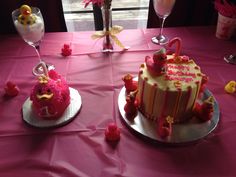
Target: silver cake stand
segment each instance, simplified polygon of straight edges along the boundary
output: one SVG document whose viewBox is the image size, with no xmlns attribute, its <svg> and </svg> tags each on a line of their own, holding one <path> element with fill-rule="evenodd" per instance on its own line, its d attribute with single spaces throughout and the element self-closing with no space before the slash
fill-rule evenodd
<svg viewBox="0 0 236 177">
<path fill-rule="evenodd" d="M 82 105 L 82 100 L 80 95 L 78 91 L 72 88 L 68 88 L 70 89 L 70 98 L 71 98 L 69 106 L 68 106 L 63 114 L 60 118 L 56 119 L 49 120 L 40 118 L 35 114 L 34 113 L 32 109 L 32 102 L 29 97 L 24 103 L 22 107 L 23 116 L 23 120 L 30 125 L 35 127 L 42 128 L 56 127 L 64 125 L 70 122 L 76 115 L 80 110 Z"/>
<path fill-rule="evenodd" d="M 152 121 L 144 117 L 142 113 L 138 111 L 138 113 L 134 120 L 130 120 L 126 117 L 124 109 L 124 107 L 126 103 L 126 91 L 125 87 L 123 87 L 120 92 L 118 99 L 118 104 L 120 113 L 122 118 L 128 127 L 133 130 L 137 133 L 152 140 L 165 143 L 183 143 L 192 142 L 203 138 L 213 131 L 216 127 L 219 121 L 220 114 L 219 110 L 219 106 L 217 102 L 214 97 L 214 110 L 212 119 L 206 122 L 190 121 L 183 124 L 174 124 L 173 127 L 172 133 L 169 137 L 165 138 L 161 138 L 157 133 L 156 129 L 156 124 Z M 211 92 L 210 91 L 206 89 L 203 94 L 203 98 L 202 99 L 204 100 L 210 96 L 213 96 Z"/>
</svg>

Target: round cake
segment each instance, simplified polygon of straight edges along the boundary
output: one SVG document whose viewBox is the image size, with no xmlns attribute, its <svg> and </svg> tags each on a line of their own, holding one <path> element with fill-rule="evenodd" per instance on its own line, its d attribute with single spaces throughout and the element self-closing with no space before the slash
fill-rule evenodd
<svg viewBox="0 0 236 177">
<path fill-rule="evenodd" d="M 137 97 L 140 104 L 139 109 L 148 119 L 157 120 L 167 116 L 173 117 L 173 123 L 177 123 L 182 122 L 192 117 L 192 114 L 195 102 L 197 99 L 202 86 L 204 82 L 205 76 L 201 71 L 200 67 L 191 59 L 186 56 L 166 55 L 165 49 L 162 49 L 153 54 L 153 58 L 146 56 L 145 63 L 141 64 L 138 77 L 138 92 Z"/>
<path fill-rule="evenodd" d="M 70 93 L 69 88 L 65 80 L 58 74 L 53 70 L 49 70 L 47 75 L 42 75 L 38 77 L 38 81 L 34 86 L 31 92 L 30 99 L 32 102 L 32 106 L 33 110 L 39 118 L 48 119 L 56 119 L 62 116 L 63 113 L 70 103 Z"/>
<path fill-rule="evenodd" d="M 148 133 L 152 132 L 151 136 L 155 135 L 159 138 L 167 138 L 176 132 L 178 137 L 178 127 L 182 128 L 189 125 L 210 121 L 213 116 L 215 102 L 213 96 L 209 95 L 206 98 L 205 87 L 208 80 L 207 76 L 201 72 L 201 68 L 191 59 L 187 56 L 180 56 L 181 43 L 181 39 L 177 37 L 169 41 L 168 46 L 169 47 L 176 43 L 176 49 L 174 54 L 167 54 L 166 49 L 162 48 L 154 53 L 152 57 L 148 56 L 145 57 L 145 62 L 139 67 L 138 82 L 137 84 L 128 73 L 123 79 L 126 92 L 125 93 L 126 102 L 124 105 L 125 118 L 129 125 L 135 126 L 142 125 L 138 128 L 145 129 Z M 157 130 L 153 135 L 153 128 Z M 142 117 L 148 120 L 142 120 Z M 137 122 L 133 120 L 138 118 Z M 142 112 L 141 116 L 138 111 Z M 178 125 L 172 125 L 174 124 L 180 124 Z"/>
</svg>

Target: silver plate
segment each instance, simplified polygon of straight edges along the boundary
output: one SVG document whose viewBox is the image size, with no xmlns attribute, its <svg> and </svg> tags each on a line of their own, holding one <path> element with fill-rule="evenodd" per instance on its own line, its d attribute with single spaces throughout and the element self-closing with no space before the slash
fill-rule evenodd
<svg viewBox="0 0 236 177">
<path fill-rule="evenodd" d="M 47 120 L 40 118 L 36 115 L 35 114 L 32 109 L 32 102 L 29 97 L 24 103 L 22 107 L 23 116 L 23 120 L 27 123 L 35 127 L 44 128 L 55 127 L 64 125 L 71 121 L 76 115 L 80 110 L 82 105 L 82 100 L 80 95 L 78 91 L 72 88 L 68 88 L 70 89 L 70 98 L 71 98 L 69 106 L 68 106 L 63 114 L 60 118 L 51 120 Z"/>
<path fill-rule="evenodd" d="M 170 136 L 166 138 L 162 138 L 157 134 L 156 130 L 156 126 L 154 122 L 144 117 L 141 112 L 138 111 L 138 115 L 135 117 L 133 121 L 129 120 L 126 116 L 125 114 L 124 107 L 126 103 L 125 95 L 126 91 L 125 87 L 123 87 L 120 92 L 118 99 L 118 104 L 120 113 L 122 117 L 122 118 L 129 128 L 142 135 L 156 141 L 166 143 L 183 143 L 195 141 L 200 139 L 206 136 L 213 131 L 216 127 L 219 121 L 220 114 L 219 110 L 219 106 L 217 102 L 214 97 L 214 110 L 212 119 L 206 122 L 199 123 L 199 122 L 190 121 L 186 123 L 182 124 L 174 124 L 173 127 L 173 132 Z M 204 100 L 210 96 L 213 96 L 211 92 L 210 91 L 206 89 L 203 95 L 203 100 Z"/>
</svg>

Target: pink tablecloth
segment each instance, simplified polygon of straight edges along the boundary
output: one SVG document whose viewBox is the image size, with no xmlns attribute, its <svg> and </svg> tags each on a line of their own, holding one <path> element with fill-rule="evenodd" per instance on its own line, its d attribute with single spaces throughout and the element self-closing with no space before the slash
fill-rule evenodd
<svg viewBox="0 0 236 177">
<path fill-rule="evenodd" d="M 57 71 L 65 77 L 69 85 L 80 92 L 83 104 L 81 111 L 72 122 L 62 127 L 47 129 L 39 129 L 29 126 L 22 121 L 21 108 L 23 103 L 29 96 L 30 90 L 37 79 L 31 74 L 33 65 L 39 63 L 34 50 L 23 42 L 19 36 L 5 36 L 0 38 L 0 118 L 0 176 L 7 177 L 12 176 L 17 177 L 24 176 L 77 177 L 93 177 L 122 176 L 127 177 L 186 176 L 236 176 L 236 142 L 235 138 L 236 130 L 235 110 L 236 106 L 236 94 L 229 95 L 224 92 L 224 85 L 230 80 L 236 80 L 236 66 L 228 64 L 223 60 L 223 56 L 236 52 L 236 41 L 223 41 L 215 38 L 215 27 L 196 27 L 192 28 L 173 28 L 165 29 L 164 33 L 170 37 L 180 36 L 183 41 L 182 54 L 192 56 L 210 78 L 208 87 L 219 103 L 221 113 L 219 125 L 210 135 L 197 142 L 180 146 L 168 146 L 148 141 L 129 131 L 126 126 L 120 118 L 117 101 L 120 90 L 123 85 L 122 76 L 129 73 L 137 76 L 139 65 L 143 62 L 146 55 L 151 55 L 159 46 L 153 45 L 150 40 L 158 31 L 157 29 L 143 30 L 126 30 L 118 35 L 123 44 L 132 47 L 127 51 L 121 53 L 117 47 L 114 53 L 106 55 L 100 52 L 101 46 L 101 41 L 93 41 L 90 37 L 93 32 L 65 33 L 46 33 L 41 46 L 42 58 L 47 62 L 54 64 Z M 116 147 L 110 146 L 104 139 L 104 130 L 109 122 L 116 122 L 121 130 L 121 139 Z M 13 81 L 18 85 L 21 91 L 17 97 L 9 99 L 3 97 L 4 92 L 3 88 L 7 80 Z M 65 58 L 60 55 L 61 46 L 65 43 L 70 43 L 73 51 L 73 55 Z"/>
</svg>

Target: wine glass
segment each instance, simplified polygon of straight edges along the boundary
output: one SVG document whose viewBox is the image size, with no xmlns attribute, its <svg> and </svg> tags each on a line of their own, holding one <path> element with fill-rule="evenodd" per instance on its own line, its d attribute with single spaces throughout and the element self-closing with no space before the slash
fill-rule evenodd
<svg viewBox="0 0 236 177">
<path fill-rule="evenodd" d="M 30 7 L 26 5 L 22 5 L 19 9 L 14 10 L 12 13 L 12 17 L 14 25 L 18 32 L 25 42 L 34 48 L 36 52 L 39 59 L 39 64 L 34 67 L 32 72 L 35 76 L 44 74 L 44 71 L 42 67 L 42 63 L 45 64 L 45 62 L 41 59 L 40 54 L 40 44 L 45 32 L 44 22 L 40 9 L 36 7 Z M 53 65 L 46 64 L 48 70 L 53 69 L 55 69 Z"/>
<path fill-rule="evenodd" d="M 163 45 L 164 45 L 168 42 L 168 38 L 163 35 L 163 28 L 165 20 L 169 15 L 170 14 L 175 3 L 175 0 L 153 0 L 153 4 L 155 12 L 157 15 L 160 21 L 160 31 L 158 35 L 158 36 L 152 38 L 152 42 L 156 44 Z"/>
</svg>

